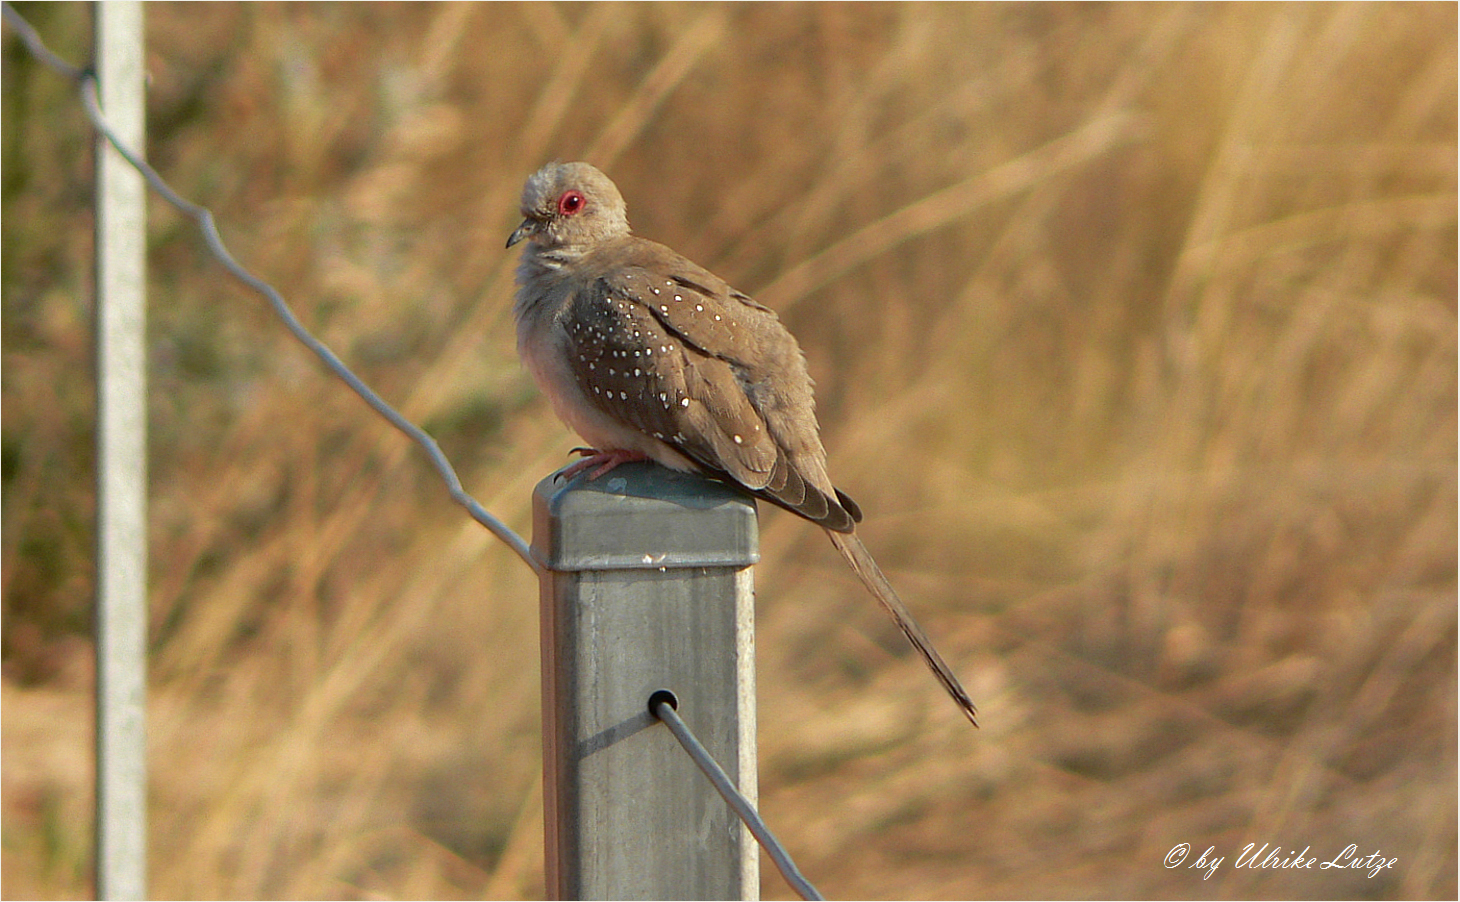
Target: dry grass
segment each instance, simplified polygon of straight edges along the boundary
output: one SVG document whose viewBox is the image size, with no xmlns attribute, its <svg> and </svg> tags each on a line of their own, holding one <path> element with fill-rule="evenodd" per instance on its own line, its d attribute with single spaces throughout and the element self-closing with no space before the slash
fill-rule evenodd
<svg viewBox="0 0 1460 902">
<path fill-rule="evenodd" d="M 149 5 L 150 159 L 185 193 L 213 206 L 237 255 L 281 287 L 317 331 L 385 395 L 438 436 L 481 501 L 525 532 L 530 488 L 572 445 L 516 363 L 508 315 L 514 254 L 502 251 L 522 177 L 548 159 L 589 158 L 616 177 L 639 234 L 669 242 L 781 311 L 810 354 L 835 475 L 869 513 L 866 536 L 980 702 L 985 729 L 971 733 L 813 528 L 774 511 L 764 517 L 759 629 L 763 811 L 806 871 L 832 897 L 1452 897 L 1456 895 L 1456 13 L 1454 5 L 1177 6 Z M 152 266 L 152 893 L 165 897 L 532 897 L 541 895 L 535 584 L 523 566 L 453 508 L 419 456 L 291 343 L 260 303 L 220 276 L 176 216 L 154 203 Z M 89 889 L 89 566 L 88 158 L 81 114 L 55 79 L 28 64 L 7 32 L 4 54 L 4 896 L 86 897 Z M 1332 857 L 1349 843 L 1399 859 L 1386 872 L 1235 870 L 1231 860 L 1249 840 Z M 85 7 L 21 7 L 70 60 L 85 56 Z M 1161 862 L 1179 841 L 1228 856 L 1211 880 Z M 788 892 L 767 867 L 767 896 Z"/>
</svg>

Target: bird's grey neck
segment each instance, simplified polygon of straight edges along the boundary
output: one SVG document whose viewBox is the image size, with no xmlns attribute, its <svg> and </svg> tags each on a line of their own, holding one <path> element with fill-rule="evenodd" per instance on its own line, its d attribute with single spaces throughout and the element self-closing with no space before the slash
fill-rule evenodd
<svg viewBox="0 0 1460 902">
<path fill-rule="evenodd" d="M 563 295 L 552 287 L 558 285 L 571 274 L 573 265 L 582 259 L 586 251 L 578 247 L 562 245 L 546 247 L 534 243 L 524 250 L 515 274 L 519 287 L 514 310 L 520 321 L 533 321 L 548 312 Z M 529 286 L 537 286 L 537 290 L 527 290 Z"/>
</svg>

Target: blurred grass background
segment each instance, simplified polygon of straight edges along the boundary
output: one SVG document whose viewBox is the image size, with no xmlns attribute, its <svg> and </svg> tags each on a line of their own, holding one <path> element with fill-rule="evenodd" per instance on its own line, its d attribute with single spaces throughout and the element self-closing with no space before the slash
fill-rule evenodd
<svg viewBox="0 0 1460 902">
<path fill-rule="evenodd" d="M 594 161 L 623 188 L 636 232 L 673 246 L 781 312 L 810 357 L 834 477 L 868 511 L 865 538 L 971 689 L 985 728 L 971 732 L 816 530 L 776 510 L 765 512 L 758 583 L 762 811 L 804 870 L 830 897 L 1452 897 L 1456 896 L 1456 7 L 1452 4 L 1228 5 L 155 4 L 147 5 L 150 160 L 183 194 L 213 207 L 235 255 L 282 289 L 312 329 L 441 443 L 481 502 L 526 534 L 530 487 L 574 445 L 516 362 L 509 310 L 516 253 L 502 250 L 523 178 L 548 159 Z M 455 509 L 422 458 L 290 340 L 261 302 L 221 275 L 185 222 L 154 199 L 150 257 L 152 894 L 161 897 L 541 897 L 536 584 L 524 566 Z M 10 898 L 90 895 L 91 574 L 90 143 L 82 112 L 60 79 L 31 62 L 7 28 L 3 48 L 3 894 Z M 1399 859 L 1387 872 L 1234 870 L 1231 861 L 1250 840 L 1331 857 L 1350 843 Z M 90 52 L 86 4 L 18 4 L 55 50 L 78 63 Z M 1161 861 L 1180 842 L 1228 856 L 1211 880 Z M 766 897 L 789 895 L 767 864 Z"/>
</svg>

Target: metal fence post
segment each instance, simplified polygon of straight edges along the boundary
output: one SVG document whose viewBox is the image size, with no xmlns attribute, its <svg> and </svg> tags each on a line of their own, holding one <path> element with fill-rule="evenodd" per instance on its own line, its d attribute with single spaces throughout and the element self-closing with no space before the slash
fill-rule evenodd
<svg viewBox="0 0 1460 902">
<path fill-rule="evenodd" d="M 97 530 L 95 639 L 97 664 L 96 773 L 96 892 L 101 899 L 141 899 L 146 897 L 146 760 L 145 715 L 147 601 L 145 310 L 145 186 L 140 176 L 99 135 L 96 144 L 96 202 Z M 100 104 L 119 137 L 133 147 L 144 147 L 143 9 L 140 2 L 94 3 L 96 63 Z"/>
<path fill-rule="evenodd" d="M 759 899 L 759 850 L 754 839 L 648 707 L 650 694 L 666 688 L 679 698 L 678 711 L 747 797 L 756 798 L 752 570 L 758 551 L 755 503 L 723 485 L 649 464 L 627 464 L 594 481 L 543 479 L 534 493 L 533 554 L 546 567 L 541 580 L 543 706 L 547 890 L 558 899 Z"/>
</svg>

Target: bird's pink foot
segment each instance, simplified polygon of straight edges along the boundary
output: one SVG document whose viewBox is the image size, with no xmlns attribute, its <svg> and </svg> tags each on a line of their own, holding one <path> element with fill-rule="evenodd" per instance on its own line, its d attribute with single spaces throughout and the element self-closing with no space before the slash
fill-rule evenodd
<svg viewBox="0 0 1460 902">
<path fill-rule="evenodd" d="M 592 448 L 578 447 L 572 452 L 584 455 L 583 459 L 568 467 L 560 473 L 560 478 L 565 480 L 570 479 L 587 469 L 597 467 L 587 478 L 592 481 L 609 472 L 621 464 L 629 462 L 647 460 L 647 455 L 637 451 L 620 450 L 600 451 Z"/>
</svg>

